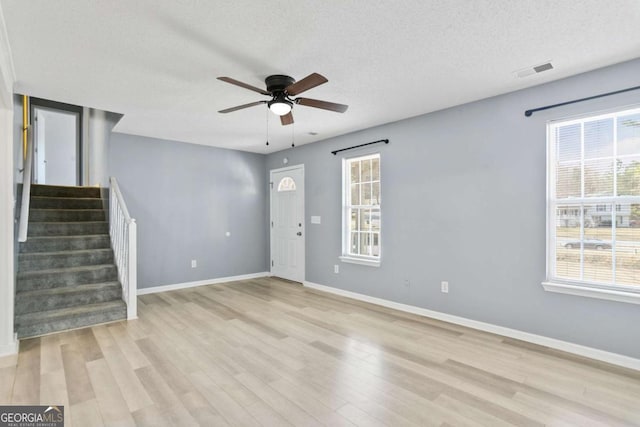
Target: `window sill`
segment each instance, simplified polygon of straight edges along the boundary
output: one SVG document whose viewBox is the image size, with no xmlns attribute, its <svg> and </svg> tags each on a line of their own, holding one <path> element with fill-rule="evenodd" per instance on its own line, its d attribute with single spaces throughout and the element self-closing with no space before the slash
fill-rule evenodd
<svg viewBox="0 0 640 427">
<path fill-rule="evenodd" d="M 374 267 L 380 267 L 380 260 L 374 260 L 362 258 L 358 258 L 346 256 L 340 256 L 339 258 L 342 262 L 362 265 Z"/>
<path fill-rule="evenodd" d="M 555 283 L 549 282 L 542 282 L 542 285 L 546 291 L 595 298 L 635 304 L 640 304 L 640 293 L 622 290 L 604 289 L 586 286 Z"/>
</svg>

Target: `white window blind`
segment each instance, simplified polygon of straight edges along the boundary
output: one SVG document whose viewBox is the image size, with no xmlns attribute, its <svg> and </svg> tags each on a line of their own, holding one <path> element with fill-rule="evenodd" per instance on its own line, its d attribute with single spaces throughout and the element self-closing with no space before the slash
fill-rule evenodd
<svg viewBox="0 0 640 427">
<path fill-rule="evenodd" d="M 548 166 L 549 182 L 548 215 L 548 282 L 640 293 L 640 108 L 572 120 L 553 122 L 548 125 Z"/>
</svg>

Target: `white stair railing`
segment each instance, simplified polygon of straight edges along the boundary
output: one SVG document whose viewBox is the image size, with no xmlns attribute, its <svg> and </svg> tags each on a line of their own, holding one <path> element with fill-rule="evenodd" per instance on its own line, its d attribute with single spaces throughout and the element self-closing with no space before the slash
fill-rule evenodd
<svg viewBox="0 0 640 427">
<path fill-rule="evenodd" d="M 26 126 L 27 136 L 27 145 L 25 162 L 23 172 L 23 182 L 18 233 L 18 242 L 26 242 L 27 238 L 30 206 L 30 198 L 32 179 L 32 169 L 34 153 L 34 144 L 32 128 L 31 126 Z"/>
<path fill-rule="evenodd" d="M 122 286 L 122 296 L 127 306 L 127 319 L 137 319 L 137 251 L 136 247 L 137 243 L 137 226 L 135 219 L 131 218 L 127 208 L 115 177 L 110 177 L 109 221 L 110 225 L 110 238 L 113 249 L 120 282 Z"/>
</svg>

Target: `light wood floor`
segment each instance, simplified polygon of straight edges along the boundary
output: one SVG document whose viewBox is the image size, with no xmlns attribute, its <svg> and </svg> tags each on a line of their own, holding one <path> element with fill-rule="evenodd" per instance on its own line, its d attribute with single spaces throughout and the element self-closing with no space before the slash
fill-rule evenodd
<svg viewBox="0 0 640 427">
<path fill-rule="evenodd" d="M 281 280 L 267 278 L 143 296 L 139 298 L 139 320 L 111 324 L 21 341 L 19 356 L 0 358 L 0 404 L 64 404 L 67 426 L 169 426 L 321 425 L 338 426 L 561 425 L 640 425 L 640 372 L 631 371 L 506 338 L 307 289 Z"/>
</svg>

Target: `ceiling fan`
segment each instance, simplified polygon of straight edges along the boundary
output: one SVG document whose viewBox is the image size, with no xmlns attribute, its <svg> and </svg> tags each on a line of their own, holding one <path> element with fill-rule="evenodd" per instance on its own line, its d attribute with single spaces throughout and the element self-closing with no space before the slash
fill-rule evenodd
<svg viewBox="0 0 640 427">
<path fill-rule="evenodd" d="M 313 73 L 297 82 L 292 77 L 284 75 L 274 75 L 268 76 L 265 80 L 266 86 L 266 90 L 261 89 L 239 81 L 229 77 L 218 77 L 219 80 L 257 92 L 263 95 L 271 96 L 271 100 L 258 101 L 222 110 L 218 113 L 228 113 L 266 103 L 271 111 L 275 114 L 280 116 L 282 125 L 288 125 L 294 122 L 293 116 L 291 111 L 294 104 L 323 109 L 336 112 L 343 113 L 348 109 L 347 105 L 307 98 L 291 98 L 308 90 L 325 83 L 329 81 L 325 77 L 317 73 Z"/>
</svg>

